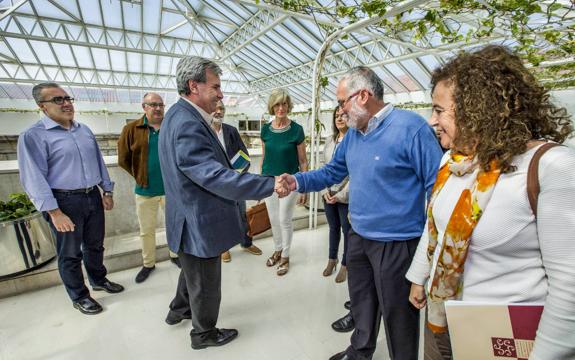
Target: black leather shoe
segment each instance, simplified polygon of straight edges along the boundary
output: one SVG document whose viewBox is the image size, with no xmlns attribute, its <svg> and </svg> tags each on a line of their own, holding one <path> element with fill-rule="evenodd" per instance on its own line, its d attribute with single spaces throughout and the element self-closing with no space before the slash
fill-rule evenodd
<svg viewBox="0 0 575 360">
<path fill-rule="evenodd" d="M 124 287 L 121 285 L 107 280 L 102 284 L 92 287 L 94 291 L 105 291 L 109 293 L 118 293 L 124 291 Z"/>
<path fill-rule="evenodd" d="M 329 360 L 351 360 L 351 357 L 348 356 L 346 352 L 347 351 L 343 351 L 343 352 L 338 353 L 329 358 Z"/>
<path fill-rule="evenodd" d="M 351 308 L 351 300 L 350 302 L 349 300 L 344 303 L 344 308 L 348 310 L 352 309 Z"/>
<path fill-rule="evenodd" d="M 103 309 L 101 305 L 91 297 L 87 297 L 85 298 L 80 300 L 73 303 L 74 308 L 78 309 L 78 310 L 84 314 L 92 315 L 97 314 L 103 311 Z"/>
<path fill-rule="evenodd" d="M 235 339 L 238 335 L 238 331 L 234 329 L 216 329 L 207 333 L 199 334 L 191 334 L 191 347 L 194 349 L 203 349 L 207 347 L 214 346 L 221 346 L 226 344 L 230 342 Z"/>
<path fill-rule="evenodd" d="M 155 266 L 151 267 L 146 267 L 144 266 L 138 273 L 135 279 L 136 284 L 137 283 L 141 283 L 145 281 L 149 276 L 151 272 L 155 270 Z"/>
<path fill-rule="evenodd" d="M 187 319 L 191 319 L 191 315 L 181 315 L 174 312 L 170 310 L 165 320 L 165 322 L 169 325 L 174 325 L 180 323 L 182 320 Z"/>
<path fill-rule="evenodd" d="M 348 332 L 353 330 L 355 326 L 354 320 L 351 312 L 348 313 L 348 314 L 332 323 L 331 328 L 337 332 Z"/>
<path fill-rule="evenodd" d="M 171 256 L 170 261 L 179 268 L 181 268 L 181 266 L 179 258 L 175 257 L 177 258 L 172 257 Z"/>
</svg>

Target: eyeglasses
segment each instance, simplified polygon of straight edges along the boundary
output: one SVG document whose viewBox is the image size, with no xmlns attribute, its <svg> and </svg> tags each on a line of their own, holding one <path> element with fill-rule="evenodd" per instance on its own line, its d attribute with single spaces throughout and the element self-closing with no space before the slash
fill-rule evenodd
<svg viewBox="0 0 575 360">
<path fill-rule="evenodd" d="M 344 100 L 338 100 L 338 107 L 341 109 L 346 105 L 349 100 L 356 96 L 360 94 L 361 90 L 358 90 L 349 96 Z"/>
<path fill-rule="evenodd" d="M 71 104 L 74 103 L 74 98 L 68 96 L 62 97 L 63 96 L 59 96 L 55 97 L 51 98 L 53 99 L 40 101 L 38 102 L 41 103 L 51 102 L 55 104 L 60 105 L 65 104 L 63 103 L 67 101 Z"/>
<path fill-rule="evenodd" d="M 165 104 L 161 103 L 145 103 L 143 104 L 153 108 L 159 107 L 160 108 L 164 108 L 165 106 Z"/>
</svg>

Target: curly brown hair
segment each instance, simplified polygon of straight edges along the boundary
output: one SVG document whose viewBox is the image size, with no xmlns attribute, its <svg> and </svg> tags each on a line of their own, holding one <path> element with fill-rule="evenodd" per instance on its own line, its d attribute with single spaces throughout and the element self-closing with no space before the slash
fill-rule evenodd
<svg viewBox="0 0 575 360">
<path fill-rule="evenodd" d="M 452 144 L 455 151 L 472 148 L 482 169 L 490 170 L 489 164 L 493 159 L 498 163 L 502 172 L 511 172 L 515 170 L 511 163 L 513 157 L 526 152 L 528 140 L 552 140 L 562 144 L 573 132 L 573 127 L 566 109 L 557 107 L 550 102 L 550 96 L 546 88 L 540 85 L 532 74 L 523 64 L 520 58 L 504 47 L 495 45 L 489 45 L 476 51 L 463 53 L 451 60 L 442 67 L 433 72 L 431 81 L 433 90 L 438 83 L 444 81 L 453 88 L 453 97 L 455 104 L 455 123 L 457 132 Z"/>
</svg>

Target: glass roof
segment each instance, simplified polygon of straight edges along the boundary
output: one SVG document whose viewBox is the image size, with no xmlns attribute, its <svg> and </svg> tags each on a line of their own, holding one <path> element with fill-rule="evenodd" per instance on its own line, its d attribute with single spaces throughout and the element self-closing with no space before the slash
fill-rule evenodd
<svg viewBox="0 0 575 360">
<path fill-rule="evenodd" d="M 12 99 L 30 99 L 31 86 L 42 81 L 55 81 L 67 86 L 79 101 L 140 103 L 141 95 L 147 91 L 158 91 L 165 95 L 167 101 L 176 99 L 175 68 L 179 58 L 186 55 L 199 55 L 216 60 L 224 71 L 222 81 L 226 104 L 250 104 L 264 101 L 273 88 L 287 87 L 297 104 L 311 104 L 313 62 L 329 31 L 347 26 L 326 12 L 316 11 L 308 14 L 289 11 L 274 5 L 282 1 L 216 0 L 207 1 L 193 0 L 0 0 L 0 97 Z M 326 58 L 322 74 L 329 80 L 320 100 L 334 100 L 337 77 L 352 66 L 365 65 L 373 67 L 383 80 L 387 95 L 427 91 L 432 70 L 467 44 L 444 44 L 436 33 L 417 39 L 408 31 L 392 35 L 382 33 L 381 29 L 371 26 L 346 35 L 334 42 Z M 549 25 L 555 28 L 573 26 L 574 20 L 568 0 L 565 4 L 565 17 Z M 472 27 L 473 21 L 461 15 L 457 20 L 463 33 Z M 420 8 L 431 8 L 439 6 L 437 1 L 411 1 Z M 509 34 L 497 34 L 491 41 L 510 44 Z M 535 26 L 543 26 L 548 21 L 540 16 L 529 20 Z M 334 5 L 335 0 L 316 0 L 317 8 Z M 351 0 L 338 0 L 339 4 L 356 4 Z M 408 17 L 421 16 L 421 12 L 416 9 Z M 446 26 L 452 26 L 446 18 Z"/>
</svg>

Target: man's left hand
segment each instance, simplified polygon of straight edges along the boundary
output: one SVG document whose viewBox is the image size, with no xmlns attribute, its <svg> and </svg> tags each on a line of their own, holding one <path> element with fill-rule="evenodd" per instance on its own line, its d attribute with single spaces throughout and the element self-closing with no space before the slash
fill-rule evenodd
<svg viewBox="0 0 575 360">
<path fill-rule="evenodd" d="M 114 205 L 113 197 L 109 196 L 103 196 L 102 199 L 104 209 L 108 211 L 113 209 Z"/>
<path fill-rule="evenodd" d="M 305 205 L 305 204 L 307 200 L 307 194 L 303 193 L 305 194 L 301 194 L 297 202 L 297 205 Z"/>
</svg>

